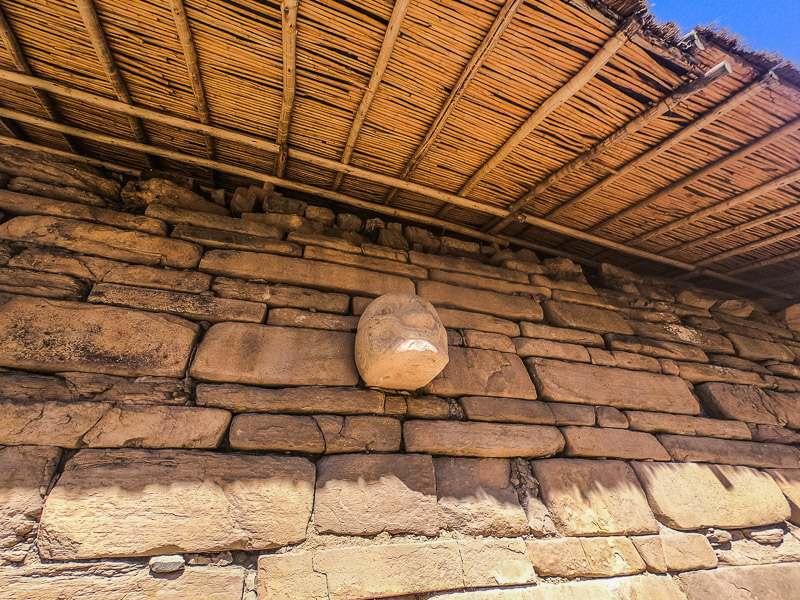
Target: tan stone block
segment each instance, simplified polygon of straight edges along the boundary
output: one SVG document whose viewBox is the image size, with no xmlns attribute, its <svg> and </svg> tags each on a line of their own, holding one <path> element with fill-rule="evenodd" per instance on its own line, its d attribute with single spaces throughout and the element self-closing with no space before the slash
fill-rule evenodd
<svg viewBox="0 0 800 600">
<path fill-rule="evenodd" d="M 763 599 L 776 600 L 794 600 L 800 587 L 800 566 L 796 563 L 719 568 L 708 571 L 698 571 L 679 575 L 677 579 L 685 591 L 687 600 L 707 600 L 711 599 L 740 600 Z"/>
<path fill-rule="evenodd" d="M 610 428 L 627 429 L 629 424 L 626 416 L 620 411 L 612 407 L 599 406 L 595 408 L 596 420 L 598 427 Z"/>
<path fill-rule="evenodd" d="M 516 323 L 485 314 L 448 309 L 439 307 L 437 311 L 444 326 L 449 329 L 471 329 L 505 335 L 511 337 L 519 335 L 519 327 Z M 354 299 L 354 313 L 359 314 L 355 309 L 355 304 L 358 299 Z"/>
<path fill-rule="evenodd" d="M 162 269 L 139 265 L 119 265 L 109 270 L 102 278 L 103 283 L 112 283 L 183 292 L 198 294 L 209 290 L 212 277 L 207 274 L 191 271 L 185 271 Z"/>
<path fill-rule="evenodd" d="M 633 460 L 657 460 L 666 461 L 670 460 L 670 456 L 657 440 L 651 434 L 621 429 L 608 429 L 597 427 L 566 427 L 561 430 L 566 442 L 564 455 L 569 456 L 604 458 L 617 458 Z"/>
<path fill-rule="evenodd" d="M 748 424 L 749 431 L 753 440 L 761 442 L 771 442 L 787 444 L 800 444 L 800 433 L 782 426 L 759 424 Z"/>
<path fill-rule="evenodd" d="M 478 275 L 433 269 L 431 269 L 429 276 L 430 280 L 444 283 L 465 288 L 481 289 L 510 295 L 515 294 L 521 294 L 539 299 L 551 297 L 551 292 L 549 288 L 531 285 L 527 283 L 513 283 L 502 279 L 483 277 Z"/>
<path fill-rule="evenodd" d="M 464 330 L 466 345 L 472 347 L 483 349 L 509 353 L 516 353 L 516 348 L 510 337 L 504 335 L 474 330 Z"/>
<path fill-rule="evenodd" d="M 0 366 L 43 371 L 83 371 L 130 376 L 150 375 L 176 377 L 183 377 L 198 331 L 198 326 L 180 318 L 119 308 L 33 298 L 20 296 L 12 298 L 0 306 Z"/>
<path fill-rule="evenodd" d="M 590 346 L 602 348 L 605 346 L 603 337 L 597 334 L 573 329 L 555 327 L 538 323 L 532 323 L 524 321 L 520 323 L 521 334 L 526 337 L 576 344 L 584 346 Z"/>
<path fill-rule="evenodd" d="M 595 408 L 591 406 L 572 404 L 557 402 L 546 403 L 553 415 L 555 420 L 555 424 L 561 426 L 571 425 L 580 426 L 593 426 L 595 423 Z"/>
<path fill-rule="evenodd" d="M 19 216 L 0 225 L 0 239 L 59 247 L 78 252 L 145 265 L 162 265 L 177 268 L 193 268 L 197 266 L 202 252 L 200 247 L 184 241 L 150 235 L 145 233 L 80 221 L 47 216 Z"/>
<path fill-rule="evenodd" d="M 215 322 L 232 321 L 262 323 L 267 310 L 266 305 L 257 303 L 198 294 L 191 294 L 166 290 L 135 287 L 106 283 L 99 283 L 94 285 L 88 297 L 88 302 L 121 306 L 155 312 L 171 313 L 188 319 Z"/>
<path fill-rule="evenodd" d="M 181 223 L 176 225 L 171 233 L 171 237 L 195 243 L 208 248 L 215 248 L 231 250 L 240 250 L 287 255 L 301 257 L 302 253 L 301 247 L 291 242 L 258 235 L 201 227 Z"/>
<path fill-rule="evenodd" d="M 668 571 L 665 555 L 660 535 L 650 535 L 648 536 L 634 536 L 630 538 L 639 554 L 646 564 L 648 572 L 662 574 Z"/>
<path fill-rule="evenodd" d="M 407 414 L 409 418 L 434 419 L 446 419 L 450 418 L 451 410 L 451 404 L 445 399 L 432 396 L 419 396 L 413 397 L 409 396 L 407 399 Z"/>
<path fill-rule="evenodd" d="M 706 364 L 683 362 L 677 362 L 676 364 L 679 370 L 679 374 L 681 378 L 691 383 L 696 384 L 708 382 L 722 382 L 736 384 L 742 384 L 753 385 L 764 387 L 767 385 L 759 374 L 754 372 L 749 372 L 729 367 Z"/>
<path fill-rule="evenodd" d="M 554 289 L 552 293 L 552 299 L 558 301 L 589 305 L 592 306 L 605 309 L 617 310 L 617 312 L 622 312 L 615 306 L 609 303 L 596 293 L 588 293 L 585 291 L 577 291 L 558 289 Z"/>
<path fill-rule="evenodd" d="M 684 361 L 708 362 L 708 357 L 703 350 L 695 346 L 678 342 L 609 333 L 604 336 L 608 345 L 609 349 L 622 351 L 645 355 L 650 357 Z"/>
<path fill-rule="evenodd" d="M 300 598 L 307 600 L 328 600 L 328 590 L 325 574 L 314 571 L 313 559 L 314 552 L 296 550 L 285 554 L 262 554 L 258 559 L 258 597 L 274 600 L 296 600 Z"/>
<path fill-rule="evenodd" d="M 747 467 L 690 463 L 659 463 L 641 462 L 632 465 L 644 489 L 651 507 L 661 522 L 673 528 L 683 530 L 695 530 L 707 527 L 738 528 L 776 523 L 785 520 L 790 514 L 789 506 L 776 483 L 769 475 Z"/>
<path fill-rule="evenodd" d="M 673 460 L 681 462 L 705 462 L 749 466 L 760 468 L 800 468 L 800 451 L 791 446 L 780 444 L 722 439 L 706 437 L 694 437 L 662 434 L 657 436 L 662 445 L 667 449 Z"/>
<path fill-rule="evenodd" d="M 589 567 L 587 558 L 579 538 L 545 538 L 547 539 L 529 540 L 527 544 L 532 563 L 537 573 L 543 577 L 562 577 L 569 578 L 589 576 Z"/>
<path fill-rule="evenodd" d="M 525 541 L 521 539 L 504 540 L 486 539 L 464 539 L 458 541 L 464 575 L 464 587 L 478 587 L 504 585 L 518 585 L 537 581 L 536 573 L 529 557 Z"/>
<path fill-rule="evenodd" d="M 233 449 L 246 450 L 289 451 L 317 454 L 323 453 L 325 449 L 325 442 L 321 431 L 313 417 L 305 416 L 258 414 L 246 414 L 235 415 L 231 424 L 230 433 L 230 445 Z"/>
<path fill-rule="evenodd" d="M 323 261 L 356 267 L 372 271 L 376 271 L 414 279 L 425 279 L 428 275 L 427 270 L 421 267 L 397 261 L 371 257 L 318 246 L 306 246 L 303 256 L 306 259 Z"/>
<path fill-rule="evenodd" d="M 205 253 L 199 267 L 201 271 L 228 277 L 259 279 L 268 274 L 270 282 L 315 288 L 325 291 L 364 295 L 374 297 L 389 293 L 414 293 L 415 289 L 412 281 L 407 278 L 342 265 L 286 256 L 230 250 L 212 250 Z"/>
<path fill-rule="evenodd" d="M 86 434 L 83 441 L 87 447 L 98 448 L 115 448 L 120 447 L 143 448 L 216 448 L 226 432 L 231 419 L 230 413 L 219 409 L 179 406 L 137 405 L 130 404 L 111 408 L 102 414 L 99 409 L 101 405 L 97 407 L 97 416 L 103 415 Z"/>
<path fill-rule="evenodd" d="M 220 277 L 216 277 L 211 287 L 216 295 L 223 297 L 266 303 L 270 308 L 279 307 L 293 308 L 340 314 L 346 314 L 349 309 L 350 300 L 348 296 L 343 294 L 321 292 L 305 288 L 283 285 L 270 285 Z"/>
<path fill-rule="evenodd" d="M 366 256 L 370 256 L 375 258 L 388 259 L 403 262 L 409 262 L 408 257 L 408 252 L 405 250 L 387 247 L 375 244 L 363 243 L 361 246 L 361 252 Z"/>
<path fill-rule="evenodd" d="M 779 425 L 787 425 L 794 428 L 800 428 L 800 396 L 796 395 L 762 390 L 753 386 L 746 386 L 721 383 L 707 383 L 696 387 L 698 395 L 706 406 L 711 412 L 728 418 L 756 424 Z"/>
<path fill-rule="evenodd" d="M 358 452 L 399 452 L 401 444 L 401 426 L 399 420 L 387 417 L 371 416 L 350 416 L 346 417 L 329 415 L 322 415 L 313 417 L 323 434 L 326 454 Z"/>
<path fill-rule="evenodd" d="M 698 414 L 700 410 L 698 403 L 682 379 L 665 375 L 542 359 L 530 358 L 526 362 L 542 399 L 560 402 L 612 406 L 623 409 L 666 410 L 677 413 Z"/>
<path fill-rule="evenodd" d="M 156 204 L 150 204 L 145 211 L 146 215 L 166 222 L 176 226 L 183 224 L 198 227 L 233 232 L 275 239 L 279 239 L 283 236 L 278 229 L 267 224 L 219 215 L 215 215 Z"/>
<path fill-rule="evenodd" d="M 125 264 L 120 262 L 99 257 L 76 254 L 65 250 L 54 248 L 43 248 L 31 247 L 24 250 L 19 254 L 11 258 L 8 262 L 8 267 L 15 267 L 50 273 L 67 275 L 91 281 L 100 281 L 111 269 Z"/>
<path fill-rule="evenodd" d="M 579 577 L 607 577 L 640 573 L 645 570 L 645 565 L 631 541 L 624 537 L 611 536 L 610 537 L 558 538 L 532 540 L 528 542 L 528 547 L 534 567 L 539 575 L 570 578 Z"/>
<path fill-rule="evenodd" d="M 69 276 L 52 273 L 44 273 L 23 269 L 0 267 L 0 292 L 69 300 L 81 300 L 87 291 L 84 283 Z"/>
<path fill-rule="evenodd" d="M 555 425 L 554 415 L 546 403 L 533 400 L 523 400 L 482 396 L 469 396 L 460 398 L 461 404 L 469 420 L 478 421 L 500 422 Z"/>
<path fill-rule="evenodd" d="M 574 459 L 549 459 L 531 461 L 532 469 L 541 486 L 540 493 L 558 529 L 562 534 L 571 536 L 608 535 L 634 535 L 658 532 L 658 525 L 649 507 L 643 491 L 630 467 L 624 462 Z"/>
<path fill-rule="evenodd" d="M 580 329 L 600 334 L 613 333 L 632 334 L 633 330 L 624 318 L 617 312 L 586 305 L 554 301 L 545 301 L 543 307 L 547 320 L 554 325 L 562 327 Z"/>
<path fill-rule="evenodd" d="M 707 538 L 701 534 L 669 534 L 660 536 L 668 571 L 687 571 L 701 569 L 710 569 L 716 567 L 718 562 L 717 557 Z"/>
<path fill-rule="evenodd" d="M 522 357 L 539 357 L 578 362 L 585 362 L 587 363 L 591 361 L 590 355 L 586 348 L 579 345 L 524 337 L 520 337 L 513 340 L 518 355 Z"/>
<path fill-rule="evenodd" d="M 242 219 L 266 224 L 275 227 L 281 231 L 290 232 L 296 232 L 312 234 L 320 234 L 324 228 L 322 224 L 305 218 L 295 214 L 287 214 L 274 212 L 260 213 L 245 212 L 240 215 Z"/>
<path fill-rule="evenodd" d="M 404 422 L 403 431 L 406 451 L 466 457 L 532 457 L 549 456 L 563 450 L 563 437 L 556 428 L 545 426 L 472 422 L 412 420 Z"/>
<path fill-rule="evenodd" d="M 458 544 L 454 541 L 440 541 L 436 542 L 386 544 L 333 549 L 320 551 L 313 558 L 314 571 L 326 575 L 330 600 L 349 600 L 353 598 L 374 598 L 462 588 L 464 584 L 464 574 Z"/>
<path fill-rule="evenodd" d="M 200 195 L 191 190 L 172 181 L 159 177 L 153 177 L 128 182 L 121 191 L 121 199 L 127 207 L 140 207 L 152 204 L 158 204 L 218 215 L 228 215 L 229 211 L 223 206 L 205 199 Z M 235 197 L 232 206 L 236 200 Z"/>
<path fill-rule="evenodd" d="M 529 534 L 529 528 L 526 515 L 518 500 L 517 493 L 510 482 L 510 461 L 506 459 L 493 459 L 434 457 L 437 496 L 443 527 L 471 535 L 509 537 Z"/>
<path fill-rule="evenodd" d="M 326 385 L 333 386 L 351 386 L 357 384 L 359 380 L 354 361 L 354 334 L 319 330 L 267 326 L 239 323 L 219 323 L 210 328 L 199 346 L 190 370 L 191 376 L 204 381 L 216 381 L 268 386 Z"/>
<path fill-rule="evenodd" d="M 65 448 L 78 448 L 83 437 L 98 420 L 103 413 L 110 408 L 109 404 L 94 402 L 61 402 L 50 400 L 43 402 L 34 402 L 14 400 L 1 400 L 0 405 L 0 445 L 37 445 L 42 443 Z"/>
<path fill-rule="evenodd" d="M 682 435 L 712 437 L 749 440 L 751 436 L 746 424 L 735 420 L 722 420 L 665 413 L 634 411 L 625 411 L 631 429 L 653 433 L 672 433 Z"/>
<path fill-rule="evenodd" d="M 534 285 L 544 286 L 553 289 L 557 289 L 585 294 L 596 294 L 594 288 L 582 281 L 574 281 L 561 278 L 558 278 L 556 274 L 550 277 L 538 274 L 530 274 L 530 282 Z"/>
<path fill-rule="evenodd" d="M 695 346 L 706 352 L 725 354 L 734 354 L 734 347 L 727 338 L 719 334 L 700 330 L 672 323 L 656 323 L 640 321 L 630 321 L 631 326 L 637 336 Z"/>
<path fill-rule="evenodd" d="M 193 450 L 82 450 L 69 461 L 57 484 L 47 497 L 38 535 L 38 549 L 44 558 L 58 560 L 163 554 L 165 547 L 176 553 L 267 549 L 300 542 L 305 538 L 313 501 L 315 470 L 313 464 L 303 458 L 223 454 L 194 451 Z"/>
<path fill-rule="evenodd" d="M 400 395 L 387 395 L 384 402 L 384 414 L 388 416 L 401 417 L 406 417 L 408 410 L 407 397 Z M 429 418 L 424 415 L 419 418 Z"/>
<path fill-rule="evenodd" d="M 417 284 L 417 293 L 437 307 L 465 310 L 488 314 L 507 319 L 536 321 L 542 319 L 542 308 L 536 300 L 520 296 L 513 296 L 485 290 L 469 289 L 428 280 L 419 280 Z"/>
<path fill-rule="evenodd" d="M 656 358 L 615 350 L 607 351 L 596 348 L 587 348 L 591 359 L 591 363 L 599 366 L 603 366 L 633 370 L 647 371 L 657 373 L 662 373 L 661 365 Z"/>
<path fill-rule="evenodd" d="M 384 393 L 376 390 L 314 386 L 277 389 L 268 389 L 234 384 L 222 385 L 199 384 L 196 391 L 198 405 L 218 407 L 238 413 L 245 412 L 316 414 L 382 414 L 384 405 Z"/>
<path fill-rule="evenodd" d="M 61 454 L 61 449 L 47 446 L 12 446 L 0 449 L 0 548 L 9 548 L 33 531 L 42 509 L 44 497 L 51 480 L 56 471 Z M 0 569 L 0 581 L 2 581 L 3 569 Z M 6 587 L 0 586 L 4 591 Z"/>
<path fill-rule="evenodd" d="M 768 471 L 788 500 L 791 510 L 791 514 L 788 520 L 800 526 L 800 469 L 777 469 Z"/>
<path fill-rule="evenodd" d="M 403 454 L 369 454 L 329 456 L 324 457 L 317 462 L 318 475 L 314 509 L 314 522 L 319 532 L 346 535 L 374 535 L 385 531 L 391 533 L 412 533 L 431 536 L 439 533 L 440 517 L 436 497 L 436 489 L 433 462 L 430 456 Z"/>
<path fill-rule="evenodd" d="M 727 333 L 727 337 L 731 340 L 738 356 L 745 359 L 760 361 L 772 359 L 787 362 L 793 362 L 795 358 L 793 353 L 783 344 L 748 337 L 732 333 Z"/>
<path fill-rule="evenodd" d="M 188 404 L 192 395 L 192 384 L 185 379 L 180 379 L 161 377 L 140 377 L 133 379 L 88 373 L 60 373 L 80 395 L 93 398 L 95 402 L 108 402 L 120 405 L 126 404 L 145 405 L 161 404 L 172 405 L 184 405 Z"/>
<path fill-rule="evenodd" d="M 423 388 L 424 393 L 447 397 L 455 397 L 469 395 L 482 395 L 528 399 L 536 399 L 536 391 L 521 360 L 517 355 L 480 349 L 449 347 L 449 361 L 442 372 Z"/>
<path fill-rule="evenodd" d="M 294 327 L 351 332 L 357 331 L 359 317 L 307 311 L 291 308 L 276 308 L 269 311 L 267 325 L 277 326 Z"/>
<path fill-rule="evenodd" d="M 444 256 L 411 251 L 408 256 L 411 263 L 430 269 L 437 269 L 457 272 L 504 280 L 511 282 L 525 284 L 530 283 L 527 274 L 513 270 L 484 264 L 471 259 L 451 256 Z"/>
<path fill-rule="evenodd" d="M 214 566 L 186 568 L 176 575 L 155 576 L 147 569 L 120 562 L 40 564 L 0 571 L 0 587 L 3 591 L 3 600 L 62 600 L 66 598 L 73 600 L 128 600 L 132 598 L 156 598 L 160 600 L 186 600 L 190 599 L 217 600 L 229 600 L 240 597 L 245 582 L 245 569 L 238 566 Z"/>
<path fill-rule="evenodd" d="M 346 240 L 328 235 L 317 235 L 295 232 L 290 232 L 287 237 L 288 241 L 305 246 L 311 245 L 357 254 L 362 254 L 363 252 L 361 247 Z"/>
</svg>

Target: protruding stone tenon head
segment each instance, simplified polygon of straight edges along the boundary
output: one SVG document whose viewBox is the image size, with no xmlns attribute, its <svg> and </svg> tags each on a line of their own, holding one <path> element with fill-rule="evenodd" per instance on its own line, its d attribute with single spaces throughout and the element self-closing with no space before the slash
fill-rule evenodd
<svg viewBox="0 0 800 600">
<path fill-rule="evenodd" d="M 418 295 L 396 293 L 381 296 L 368 305 L 359 322 L 355 343 L 355 360 L 360 374 L 368 386 L 396 389 L 413 390 L 424 386 L 443 370 L 448 361 L 447 333 L 433 306 Z"/>
</svg>

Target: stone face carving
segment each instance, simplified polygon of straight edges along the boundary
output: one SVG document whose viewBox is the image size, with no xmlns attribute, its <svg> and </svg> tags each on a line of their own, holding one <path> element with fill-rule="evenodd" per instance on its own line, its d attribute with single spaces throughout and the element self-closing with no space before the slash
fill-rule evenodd
<svg viewBox="0 0 800 600">
<path fill-rule="evenodd" d="M 395 389 L 414 390 L 427 384 L 442 371 L 448 361 L 448 351 L 446 331 L 433 306 L 425 300 L 413 294 L 394 293 L 380 296 L 367 307 L 360 319 L 355 342 L 355 357 L 358 370 L 367 385 Z"/>
</svg>

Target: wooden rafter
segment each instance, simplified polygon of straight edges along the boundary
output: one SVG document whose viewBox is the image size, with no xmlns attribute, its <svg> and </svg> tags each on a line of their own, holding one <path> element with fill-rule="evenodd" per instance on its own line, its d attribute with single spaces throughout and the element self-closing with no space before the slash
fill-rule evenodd
<svg viewBox="0 0 800 600">
<path fill-rule="evenodd" d="M 0 37 L 9 54 L 16 69 L 24 74 L 31 75 L 32 71 L 17 38 L 6 17 L 4 12 L 0 7 Z M 49 119 L 55 121 L 60 121 L 60 115 L 52 99 L 46 92 L 33 87 L 33 92 Z M 25 135 L 16 124 L 4 122 L 3 125 L 16 137 L 24 139 Z M 62 136 L 68 148 L 74 152 L 79 150 L 77 144 L 67 136 Z"/>
<path fill-rule="evenodd" d="M 410 178 L 413 172 L 432 146 L 439 134 L 445 126 L 456 106 L 512 21 L 523 1 L 524 0 L 506 0 L 491 27 L 463 70 L 459 78 L 425 136 L 404 167 L 399 177 L 404 180 Z M 384 201 L 389 206 L 394 200 L 398 192 L 398 188 L 392 188 L 388 193 Z"/>
<path fill-rule="evenodd" d="M 726 62 L 722 62 L 698 78 L 682 86 L 676 91 L 656 103 L 587 151 L 573 159 L 540 182 L 509 207 L 509 216 L 486 229 L 491 232 L 499 232 L 507 225 L 529 204 L 559 182 L 593 161 L 600 155 L 628 138 L 672 109 L 678 104 L 732 72 L 730 65 Z"/>
<path fill-rule="evenodd" d="M 199 63 L 192 34 L 183 0 L 169 0 L 176 28 L 183 52 L 191 87 L 195 98 L 195 105 L 201 123 L 207 125 L 211 123 L 210 112 L 207 102 L 199 67 Z M 204 135 L 207 156 L 213 159 L 215 155 L 214 140 L 212 136 Z"/>
<path fill-rule="evenodd" d="M 699 169 L 674 182 L 588 229 L 592 233 L 596 233 L 611 226 L 641 210 L 653 205 L 680 190 L 695 183 L 703 178 L 716 171 L 725 168 L 750 155 L 770 145 L 779 141 L 785 137 L 800 130 L 800 119 L 795 119 L 770 133 Z"/>
<path fill-rule="evenodd" d="M 502 162 L 548 117 L 577 93 L 592 79 L 642 26 L 636 17 L 631 17 L 615 32 L 580 70 L 541 104 L 501 147 L 498 151 L 483 164 L 469 179 L 457 193 L 462 196 L 466 196 L 494 169 Z M 439 211 L 438 216 L 443 217 L 450 213 L 451 207 L 445 206 Z"/>
<path fill-rule="evenodd" d="M 756 199 L 780 188 L 800 181 L 800 169 L 796 169 L 788 173 L 766 182 L 738 195 L 687 215 L 633 238 L 627 243 L 634 244 L 639 244 L 661 236 L 706 218 L 726 211 Z"/>
<path fill-rule="evenodd" d="M 296 49 L 298 5 L 300 0 L 282 0 L 280 9 L 282 22 L 282 60 L 283 82 L 283 94 L 276 136 L 276 142 L 278 146 L 273 172 L 276 177 L 282 177 L 288 160 L 288 139 L 296 93 Z M 268 197 L 271 195 L 275 186 L 269 182 L 265 182 L 264 188 Z"/>
<path fill-rule="evenodd" d="M 349 164 L 359 135 L 391 57 L 393 49 L 399 35 L 406 12 L 411 0 L 396 0 L 392 14 L 385 33 L 381 48 L 366 89 L 361 101 L 350 129 L 341 160 L 342 163 Z M 344 175 L 339 171 L 335 176 L 331 189 L 335 191 L 339 189 Z"/>
<path fill-rule="evenodd" d="M 132 105 L 133 100 L 127 86 L 115 61 L 98 16 L 93 0 L 76 0 L 78 9 L 97 57 L 115 93 L 120 101 Z M 141 122 L 138 118 L 129 115 L 128 119 L 135 140 L 142 144 L 147 144 L 147 137 Z M 147 156 L 148 162 L 152 163 L 150 156 Z"/>
<path fill-rule="evenodd" d="M 263 181 L 344 204 L 447 229 L 474 238 L 507 245 L 508 241 L 516 239 L 505 236 L 497 236 L 436 218 L 355 198 L 336 192 L 311 185 L 281 178 L 245 168 L 213 160 L 85 130 L 7 109 L 0 108 L 0 117 L 7 117 L 51 130 L 65 133 L 116 147 L 134 150 L 247 178 Z M 628 254 L 688 271 L 695 271 L 699 267 L 684 262 L 664 257 L 645 251 L 607 240 L 564 226 L 533 217 L 524 216 L 538 226 L 569 237 L 573 237 Z M 746 287 L 754 287 L 782 298 L 791 298 L 787 294 L 761 287 L 745 280 L 740 280 L 724 273 L 703 269 L 704 275 Z M 8 143 L 15 144 L 14 138 L 8 138 Z"/>
<path fill-rule="evenodd" d="M 713 264 L 738 255 L 747 253 L 765 246 L 768 246 L 800 235 L 800 227 L 795 227 L 790 229 L 728 250 L 694 263 L 697 267 Z"/>
<path fill-rule="evenodd" d="M 576 196 L 568 200 L 549 213 L 548 218 L 558 218 L 577 205 L 598 193 L 603 189 L 626 176 L 663 153 L 667 152 L 688 139 L 698 132 L 736 108 L 749 101 L 771 85 L 778 77 L 771 71 L 762 77 L 754 81 L 738 92 L 703 114 L 674 134 L 646 151 L 602 179 Z"/>
<path fill-rule="evenodd" d="M 726 271 L 731 275 L 736 275 L 782 262 L 800 257 L 800 249 L 798 249 L 776 256 L 754 262 L 744 266 L 728 270 Z"/>
</svg>

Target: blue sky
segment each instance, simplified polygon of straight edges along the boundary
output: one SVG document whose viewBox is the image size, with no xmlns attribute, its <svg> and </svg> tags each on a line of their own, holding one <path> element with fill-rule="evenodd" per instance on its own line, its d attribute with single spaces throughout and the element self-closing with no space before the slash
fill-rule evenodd
<svg viewBox="0 0 800 600">
<path fill-rule="evenodd" d="M 800 65 L 800 0 L 651 0 L 651 11 L 662 21 L 672 21 L 678 24 L 685 34 L 698 25 L 707 25 L 713 23 L 721 27 L 727 27 L 746 41 L 750 49 L 774 51 Z"/>
</svg>

